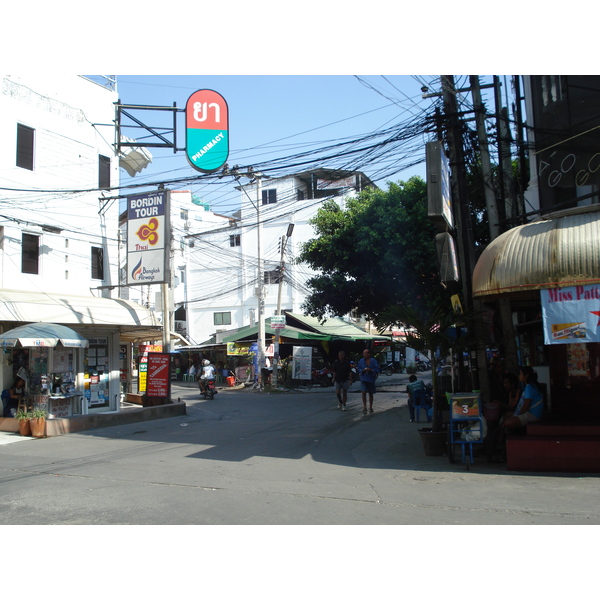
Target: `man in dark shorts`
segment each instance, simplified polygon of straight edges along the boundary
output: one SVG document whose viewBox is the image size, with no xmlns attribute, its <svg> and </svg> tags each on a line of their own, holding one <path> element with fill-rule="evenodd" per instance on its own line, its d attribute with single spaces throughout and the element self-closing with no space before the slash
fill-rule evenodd
<svg viewBox="0 0 600 600">
<path fill-rule="evenodd" d="M 376 360 L 371 356 L 369 348 L 363 351 L 363 358 L 360 359 L 357 366 L 357 370 L 360 378 L 363 407 L 363 414 L 367 414 L 367 393 L 369 398 L 369 412 L 373 413 L 373 406 L 374 394 L 376 393 L 375 382 L 379 372 L 379 366 Z"/>
<path fill-rule="evenodd" d="M 335 390 L 338 401 L 338 407 L 345 411 L 346 409 L 347 395 L 347 391 L 351 383 L 351 363 L 346 357 L 345 352 L 342 350 L 338 352 L 338 358 L 333 365 Z"/>
</svg>

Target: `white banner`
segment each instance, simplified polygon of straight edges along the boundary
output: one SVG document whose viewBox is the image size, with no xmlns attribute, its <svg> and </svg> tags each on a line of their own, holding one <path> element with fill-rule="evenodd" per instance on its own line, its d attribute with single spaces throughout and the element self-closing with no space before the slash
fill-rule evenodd
<svg viewBox="0 0 600 600">
<path fill-rule="evenodd" d="M 587 285 L 541 290 L 541 301 L 545 344 L 562 344 L 600 342 L 600 285 Z"/>
<path fill-rule="evenodd" d="M 312 355 L 312 347 L 306 346 L 297 347 L 293 347 L 292 372 L 292 379 L 298 379 L 311 380 Z"/>
</svg>

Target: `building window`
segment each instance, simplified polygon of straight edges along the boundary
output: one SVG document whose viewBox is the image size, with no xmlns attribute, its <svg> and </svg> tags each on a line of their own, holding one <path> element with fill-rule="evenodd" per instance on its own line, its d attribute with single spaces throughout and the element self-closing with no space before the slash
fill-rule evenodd
<svg viewBox="0 0 600 600">
<path fill-rule="evenodd" d="M 98 172 L 99 176 L 98 183 L 99 189 L 110 189 L 110 158 L 99 154 L 99 170 Z"/>
<path fill-rule="evenodd" d="M 297 200 L 300 201 L 305 200 L 306 197 L 305 192 L 303 189 L 298 188 L 297 191 Z"/>
<path fill-rule="evenodd" d="M 214 320 L 214 325 L 231 325 L 231 312 L 213 312 Z"/>
<path fill-rule="evenodd" d="M 265 189 L 267 190 L 262 190 L 262 204 L 264 205 L 269 204 L 273 204 L 277 202 L 277 190 L 275 189 Z"/>
<path fill-rule="evenodd" d="M 24 125 L 17 124 L 17 142 L 16 165 L 19 167 L 33 171 L 34 159 L 34 134 L 35 130 Z"/>
<path fill-rule="evenodd" d="M 180 209 L 180 219 L 185 221 L 189 220 L 189 213 L 187 209 Z"/>
<path fill-rule="evenodd" d="M 229 240 L 230 247 L 234 247 L 242 245 L 241 244 L 241 235 L 239 234 L 233 234 L 235 235 L 230 235 Z"/>
<path fill-rule="evenodd" d="M 91 247 L 91 275 L 92 279 L 104 280 L 104 249 L 101 247 Z"/>
<path fill-rule="evenodd" d="M 281 281 L 280 269 L 276 269 L 271 271 L 264 271 L 264 284 L 277 284 Z"/>
<path fill-rule="evenodd" d="M 39 274 L 39 236 L 22 233 L 22 261 L 21 272 L 31 274 Z"/>
</svg>

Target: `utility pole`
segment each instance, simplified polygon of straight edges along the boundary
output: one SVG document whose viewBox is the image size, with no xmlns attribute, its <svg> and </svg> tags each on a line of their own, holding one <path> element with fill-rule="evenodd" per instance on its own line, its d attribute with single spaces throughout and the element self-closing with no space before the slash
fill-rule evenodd
<svg viewBox="0 0 600 600">
<path fill-rule="evenodd" d="M 464 301 L 467 308 L 474 307 L 478 313 L 476 317 L 477 345 L 476 352 L 479 380 L 477 388 L 481 390 L 484 399 L 489 399 L 489 384 L 487 374 L 486 345 L 481 321 L 481 303 L 472 299 L 472 271 L 474 264 L 474 239 L 470 222 L 467 187 L 461 125 L 458 113 L 458 106 L 453 75 L 445 76 L 441 75 L 441 79 L 445 113 L 449 123 L 447 134 L 452 176 L 452 195 L 454 202 L 455 221 L 457 225 L 460 267 Z M 460 355 L 459 384 L 464 387 L 467 382 L 461 381 L 463 374 L 463 357 Z"/>
<path fill-rule="evenodd" d="M 294 227 L 294 223 L 289 223 L 286 235 L 281 237 L 281 245 L 278 290 L 277 307 L 276 314 L 281 315 L 281 305 L 282 289 L 284 277 L 284 254 L 288 239 L 292 234 Z M 279 346 L 280 342 L 280 330 L 277 328 L 274 345 L 273 370 L 273 378 L 272 383 L 277 386 L 278 383 Z"/>
<path fill-rule="evenodd" d="M 262 177 L 262 173 L 255 173 L 254 178 L 256 182 L 257 190 L 256 204 L 257 218 L 257 250 L 258 272 L 257 298 L 258 320 L 258 388 L 263 386 L 262 375 L 265 364 L 265 317 L 264 313 L 265 309 L 264 286 L 264 271 L 262 259 L 261 244 L 261 232 L 260 209 L 262 201 L 262 188 L 261 183 Z"/>
<path fill-rule="evenodd" d="M 253 171 L 252 167 L 248 168 L 246 173 L 242 173 L 238 172 L 238 167 L 234 166 L 231 170 L 227 169 L 227 174 L 232 175 L 238 182 L 241 177 L 246 177 L 250 180 L 249 184 L 256 183 L 256 205 L 241 183 L 240 186 L 256 210 L 257 238 L 257 268 L 258 272 L 257 283 L 255 287 L 255 294 L 257 298 L 258 328 L 258 338 L 257 342 L 258 350 L 257 371 L 256 375 L 257 381 L 254 387 L 261 387 L 262 383 L 262 370 L 265 364 L 265 324 L 264 271 L 262 258 L 261 241 L 261 224 L 260 209 L 262 202 L 262 188 L 261 183 L 264 176 L 262 173 Z"/>
<path fill-rule="evenodd" d="M 485 108 L 482 101 L 480 87 L 479 76 L 475 75 L 470 75 L 470 81 L 478 136 L 482 167 L 484 184 L 484 191 L 488 217 L 488 222 L 490 233 L 490 239 L 493 240 L 500 234 L 500 221 L 496 201 L 496 195 L 494 190 L 490 157 L 485 122 Z"/>
</svg>

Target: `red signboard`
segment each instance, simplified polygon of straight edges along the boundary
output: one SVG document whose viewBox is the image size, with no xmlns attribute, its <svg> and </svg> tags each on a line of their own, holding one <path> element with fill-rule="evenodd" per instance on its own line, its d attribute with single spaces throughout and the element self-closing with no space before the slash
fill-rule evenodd
<svg viewBox="0 0 600 600">
<path fill-rule="evenodd" d="M 168 398 L 170 393 L 170 355 L 167 353 L 160 353 L 148 352 L 147 381 L 147 396 L 151 397 Z"/>
</svg>

